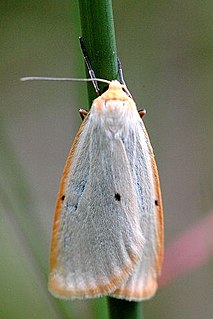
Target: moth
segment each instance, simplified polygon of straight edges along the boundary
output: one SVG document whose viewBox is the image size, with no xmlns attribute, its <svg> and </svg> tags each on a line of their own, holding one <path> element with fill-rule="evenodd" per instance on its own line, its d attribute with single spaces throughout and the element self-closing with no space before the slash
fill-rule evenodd
<svg viewBox="0 0 213 319">
<path fill-rule="evenodd" d="M 65 166 L 59 188 L 53 225 L 52 234 L 50 262 L 49 289 L 54 296 L 67 299 L 86 298 L 92 298 L 106 295 L 124 299 L 137 301 L 147 299 L 153 296 L 157 289 L 157 279 L 160 273 L 163 259 L 163 211 L 159 177 L 152 147 L 142 119 L 143 112 L 138 112 L 136 105 L 123 81 L 115 80 L 108 82 L 108 89 L 94 100 L 88 114 L 82 112 L 84 119 L 74 140 Z"/>
</svg>

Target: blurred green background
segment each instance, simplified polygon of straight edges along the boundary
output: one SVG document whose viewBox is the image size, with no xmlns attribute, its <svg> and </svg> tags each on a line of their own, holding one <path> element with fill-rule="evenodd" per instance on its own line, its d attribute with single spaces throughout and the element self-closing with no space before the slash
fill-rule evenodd
<svg viewBox="0 0 213 319">
<path fill-rule="evenodd" d="M 20 82 L 19 77 L 32 75 L 85 77 L 84 62 L 79 48 L 78 37 L 81 33 L 79 19 L 78 2 L 73 0 L 55 1 L 34 1 L 30 0 L 8 1 L 2 0 L 0 4 L 0 69 L 0 256 L 0 319 L 51 318 L 106 318 L 105 300 L 65 302 L 59 302 L 48 293 L 46 284 L 48 267 L 50 233 L 59 181 L 68 152 L 81 121 L 77 109 L 87 106 L 86 84 L 73 82 Z M 118 51 L 123 66 L 126 83 L 138 106 L 147 110 L 147 114 L 144 120 L 154 148 L 160 173 L 165 215 L 166 245 L 199 218 L 206 215 L 212 208 L 213 152 L 212 109 L 213 93 L 213 10 L 212 1 L 168 1 L 130 1 L 114 0 L 113 5 Z M 162 319 L 202 318 L 209 319 L 213 316 L 212 290 L 213 284 L 212 262 L 179 279 L 167 287 L 159 290 L 155 298 L 144 303 L 145 318 Z"/>
</svg>

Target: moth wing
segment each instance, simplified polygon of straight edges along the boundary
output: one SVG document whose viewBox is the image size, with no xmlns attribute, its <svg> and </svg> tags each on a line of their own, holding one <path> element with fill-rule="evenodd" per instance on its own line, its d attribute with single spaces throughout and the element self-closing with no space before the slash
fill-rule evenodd
<svg viewBox="0 0 213 319">
<path fill-rule="evenodd" d="M 118 288 L 129 276 L 132 272 L 140 257 L 143 241 L 139 220 L 139 209 L 135 192 L 134 183 L 132 179 L 130 165 L 122 141 L 118 139 L 109 139 L 102 128 L 92 122 L 89 117 L 83 123 L 72 146 L 63 174 L 59 190 L 53 227 L 49 283 L 49 290 L 56 296 L 69 299 L 75 298 L 92 297 L 108 294 Z"/>
<path fill-rule="evenodd" d="M 112 296 L 129 300 L 138 300 L 136 301 L 147 299 L 153 296 L 157 289 L 157 278 L 160 272 L 163 258 L 163 212 L 159 178 L 157 168 L 149 138 L 143 123 L 140 119 L 140 125 L 136 126 L 135 141 L 131 140 L 126 148 L 129 149 L 129 159 L 132 163 L 133 168 L 132 173 L 134 177 L 134 183 L 136 190 L 138 204 L 140 208 L 140 223 L 141 231 L 145 239 L 145 241 L 141 251 L 141 257 L 133 272 L 129 277 L 127 281 L 120 286 L 112 295 Z M 136 145 L 135 149 L 131 149 L 133 144 Z"/>
</svg>

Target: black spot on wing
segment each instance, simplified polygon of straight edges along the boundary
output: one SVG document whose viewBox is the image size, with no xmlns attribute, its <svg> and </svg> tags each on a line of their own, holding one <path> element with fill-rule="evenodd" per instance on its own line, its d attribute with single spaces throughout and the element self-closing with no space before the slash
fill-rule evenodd
<svg viewBox="0 0 213 319">
<path fill-rule="evenodd" d="M 116 201 L 120 201 L 121 199 L 121 197 L 119 193 L 115 193 L 115 197 L 114 195 Z"/>
</svg>

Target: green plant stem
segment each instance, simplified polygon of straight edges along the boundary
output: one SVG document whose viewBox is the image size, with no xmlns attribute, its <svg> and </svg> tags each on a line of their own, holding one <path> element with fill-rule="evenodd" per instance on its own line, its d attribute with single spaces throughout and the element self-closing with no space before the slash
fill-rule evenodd
<svg viewBox="0 0 213 319">
<path fill-rule="evenodd" d="M 142 304 L 138 302 L 131 302 L 124 300 L 112 298 L 108 298 L 109 311 L 110 319 L 143 319 L 142 306 Z"/>
<path fill-rule="evenodd" d="M 92 67 L 96 75 L 96 77 L 110 80 L 117 79 L 118 72 L 117 65 L 117 54 L 115 36 L 113 17 L 112 6 L 111 0 L 79 0 L 82 34 L 84 42 L 90 61 Z M 112 298 L 108 298 L 109 314 L 111 319 L 142 319 L 142 312 L 141 305 L 136 302 L 131 302 L 123 300 L 119 300 Z M 88 83 L 88 95 L 90 106 L 92 102 L 92 100 L 97 96 L 91 83 Z M 104 85 L 99 82 L 99 86 L 102 92 Z"/>
<path fill-rule="evenodd" d="M 117 79 L 117 52 L 116 47 L 114 26 L 111 0 L 79 0 L 79 4 L 80 12 L 82 35 L 88 54 L 92 67 L 95 73 L 97 78 L 101 78 L 109 80 Z M 93 99 L 97 97 L 94 89 L 91 83 L 88 83 L 88 92 L 89 100 L 90 106 Z M 102 91 L 105 85 L 102 83 L 97 83 Z"/>
</svg>

